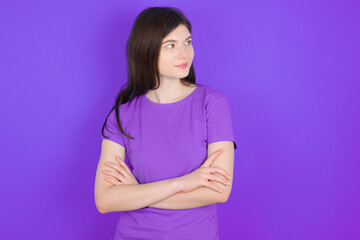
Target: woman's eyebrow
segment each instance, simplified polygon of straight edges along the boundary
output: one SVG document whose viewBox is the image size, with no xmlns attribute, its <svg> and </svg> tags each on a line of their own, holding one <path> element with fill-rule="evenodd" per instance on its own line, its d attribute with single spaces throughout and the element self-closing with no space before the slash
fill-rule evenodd
<svg viewBox="0 0 360 240">
<path fill-rule="evenodd" d="M 169 42 L 178 42 L 176 40 L 170 39 L 171 40 L 167 40 L 162 43 L 163 44 Z M 191 38 L 192 38 L 192 36 L 188 36 L 185 40 L 187 40 Z"/>
</svg>

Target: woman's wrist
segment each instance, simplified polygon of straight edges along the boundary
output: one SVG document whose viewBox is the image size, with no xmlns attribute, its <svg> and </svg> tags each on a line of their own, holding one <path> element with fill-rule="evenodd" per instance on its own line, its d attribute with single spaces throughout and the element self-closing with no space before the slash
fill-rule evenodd
<svg viewBox="0 0 360 240">
<path fill-rule="evenodd" d="M 179 177 L 171 179 L 174 187 L 177 191 L 177 192 L 181 192 L 183 191 L 183 187 L 182 182 L 180 178 L 181 177 Z"/>
</svg>

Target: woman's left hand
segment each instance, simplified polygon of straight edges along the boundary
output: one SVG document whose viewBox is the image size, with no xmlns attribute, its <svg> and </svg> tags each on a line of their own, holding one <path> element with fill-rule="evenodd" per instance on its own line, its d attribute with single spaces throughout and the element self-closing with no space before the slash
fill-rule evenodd
<svg viewBox="0 0 360 240">
<path fill-rule="evenodd" d="M 107 175 L 108 176 L 103 179 L 106 181 L 114 185 L 129 184 L 139 184 L 138 182 L 126 164 L 120 157 L 116 155 L 115 158 L 119 164 L 109 162 L 105 162 L 105 165 L 113 169 L 114 171 L 107 170 L 103 170 L 103 174 Z"/>
</svg>

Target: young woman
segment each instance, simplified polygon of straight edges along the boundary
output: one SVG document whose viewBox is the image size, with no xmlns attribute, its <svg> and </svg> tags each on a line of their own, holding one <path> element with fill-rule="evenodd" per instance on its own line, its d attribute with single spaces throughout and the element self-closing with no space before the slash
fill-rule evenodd
<svg viewBox="0 0 360 240">
<path fill-rule="evenodd" d="M 96 174 L 95 187 L 95 200 L 98 210 L 102 213 L 121 211 L 120 216 L 113 239 L 196 239 L 219 240 L 216 203 L 226 203 L 231 191 L 234 159 L 235 140 L 229 106 L 226 96 L 220 91 L 201 84 L 195 84 L 195 75 L 192 63 L 194 56 L 190 23 L 178 9 L 165 7 L 155 7 L 143 10 L 136 19 L 127 43 L 128 77 L 126 88 L 122 87 L 113 107 L 107 117 L 102 129 L 102 143 L 101 154 Z"/>
</svg>

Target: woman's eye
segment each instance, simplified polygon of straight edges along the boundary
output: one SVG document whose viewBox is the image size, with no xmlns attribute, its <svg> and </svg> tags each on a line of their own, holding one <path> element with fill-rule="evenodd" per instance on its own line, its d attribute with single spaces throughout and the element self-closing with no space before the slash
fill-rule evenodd
<svg viewBox="0 0 360 240">
<path fill-rule="evenodd" d="M 174 48 L 172 47 L 168 47 L 170 46 L 174 46 L 174 44 L 170 44 L 165 47 L 167 48 Z M 193 40 L 191 40 L 187 41 L 188 44 L 186 45 L 190 45 L 192 41 Z"/>
</svg>

